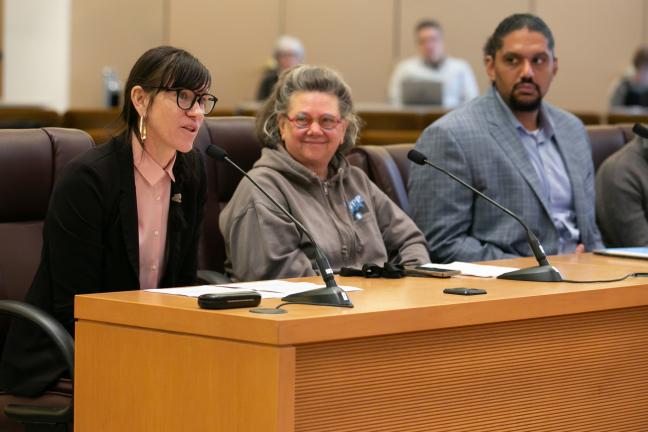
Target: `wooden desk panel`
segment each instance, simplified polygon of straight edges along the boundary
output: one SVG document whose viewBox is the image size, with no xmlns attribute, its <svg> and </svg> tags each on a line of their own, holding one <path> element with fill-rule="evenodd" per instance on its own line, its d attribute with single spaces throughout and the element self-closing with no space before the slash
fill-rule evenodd
<svg viewBox="0 0 648 432">
<path fill-rule="evenodd" d="M 236 431 L 287 431 L 292 429 L 293 408 L 294 348 L 244 343 L 162 331 L 147 330 L 109 324 L 81 321 L 76 325 L 75 431 Z"/>
<path fill-rule="evenodd" d="M 75 408 L 76 430 L 163 431 L 167 430 L 254 431 L 557 431 L 648 430 L 648 372 L 642 367 L 648 355 L 648 278 L 601 284 L 534 283 L 458 277 L 446 280 L 414 278 L 396 280 L 340 278 L 340 283 L 363 287 L 364 292 L 350 293 L 355 309 L 293 305 L 287 306 L 289 314 L 273 316 L 254 315 L 245 310 L 215 311 L 199 310 L 195 299 L 142 292 L 97 294 L 76 297 L 77 334 Z M 648 269 L 648 261 L 584 255 L 551 258 L 565 277 L 576 279 L 612 278 Z M 443 287 L 477 286 L 488 290 L 487 296 L 463 297 L 442 294 Z M 501 265 L 532 266 L 530 258 L 501 262 Z M 263 306 L 275 306 L 279 300 L 264 300 Z"/>
<path fill-rule="evenodd" d="M 295 400 L 295 431 L 323 432 L 328 431 L 444 431 L 605 431 L 646 430 L 648 426 L 648 373 L 644 373 L 648 350 L 648 308 L 643 307 L 522 321 L 314 344 L 297 348 Z"/>
</svg>

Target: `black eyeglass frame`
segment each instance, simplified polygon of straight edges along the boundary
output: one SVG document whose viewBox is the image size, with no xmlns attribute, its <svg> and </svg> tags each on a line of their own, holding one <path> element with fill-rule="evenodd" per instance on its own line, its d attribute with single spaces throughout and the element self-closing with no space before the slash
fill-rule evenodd
<svg viewBox="0 0 648 432">
<path fill-rule="evenodd" d="M 216 105 L 218 101 L 217 97 L 213 95 L 208 93 L 204 93 L 198 94 L 191 89 L 183 88 L 164 87 L 158 86 L 146 86 L 149 88 L 156 89 L 164 91 L 172 92 L 176 92 L 176 100 L 177 106 L 181 109 L 185 111 L 190 111 L 197 101 L 204 96 L 210 96 L 214 102 L 212 107 L 209 111 L 203 112 L 203 115 L 207 115 L 212 112 Z M 185 108 L 181 105 L 180 100 L 180 93 L 183 91 L 190 91 L 195 95 L 189 107 Z"/>
</svg>

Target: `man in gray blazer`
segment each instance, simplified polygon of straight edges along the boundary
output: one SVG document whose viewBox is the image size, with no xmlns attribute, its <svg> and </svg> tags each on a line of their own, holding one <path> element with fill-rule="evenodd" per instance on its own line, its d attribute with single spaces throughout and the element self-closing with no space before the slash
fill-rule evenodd
<svg viewBox="0 0 648 432">
<path fill-rule="evenodd" d="M 543 101 L 557 70 L 553 36 L 547 25 L 538 17 L 528 14 L 515 14 L 500 23 L 484 48 L 486 70 L 493 85 L 486 94 L 453 111 L 427 128 L 417 142 L 416 148 L 430 160 L 444 167 L 498 202 L 520 215 L 535 233 L 548 254 L 580 252 L 602 246 L 595 220 L 594 199 L 594 173 L 588 137 L 582 124 L 576 117 Z M 413 218 L 425 234 L 433 262 L 490 260 L 531 255 L 524 230 L 515 220 L 445 175 L 429 167 L 412 164 L 409 191 Z"/>
</svg>

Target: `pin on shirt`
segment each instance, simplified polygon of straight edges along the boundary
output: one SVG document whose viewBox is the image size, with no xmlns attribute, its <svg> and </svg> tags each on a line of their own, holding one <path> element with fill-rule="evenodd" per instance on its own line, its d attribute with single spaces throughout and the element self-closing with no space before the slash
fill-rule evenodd
<svg viewBox="0 0 648 432">
<path fill-rule="evenodd" d="M 368 210 L 363 197 L 358 194 L 352 199 L 347 203 L 348 208 L 354 220 L 357 221 L 361 220 L 368 212 Z"/>
<path fill-rule="evenodd" d="M 182 201 L 182 197 L 181 193 L 177 193 L 173 195 L 172 194 L 171 201 L 180 204 Z"/>
</svg>

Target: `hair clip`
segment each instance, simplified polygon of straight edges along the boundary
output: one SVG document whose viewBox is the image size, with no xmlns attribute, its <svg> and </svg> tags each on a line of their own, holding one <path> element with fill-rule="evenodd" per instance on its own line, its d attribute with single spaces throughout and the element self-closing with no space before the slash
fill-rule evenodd
<svg viewBox="0 0 648 432">
<path fill-rule="evenodd" d="M 171 197 L 171 201 L 177 203 L 181 203 L 182 201 L 182 197 L 181 193 L 176 193 Z"/>
</svg>

